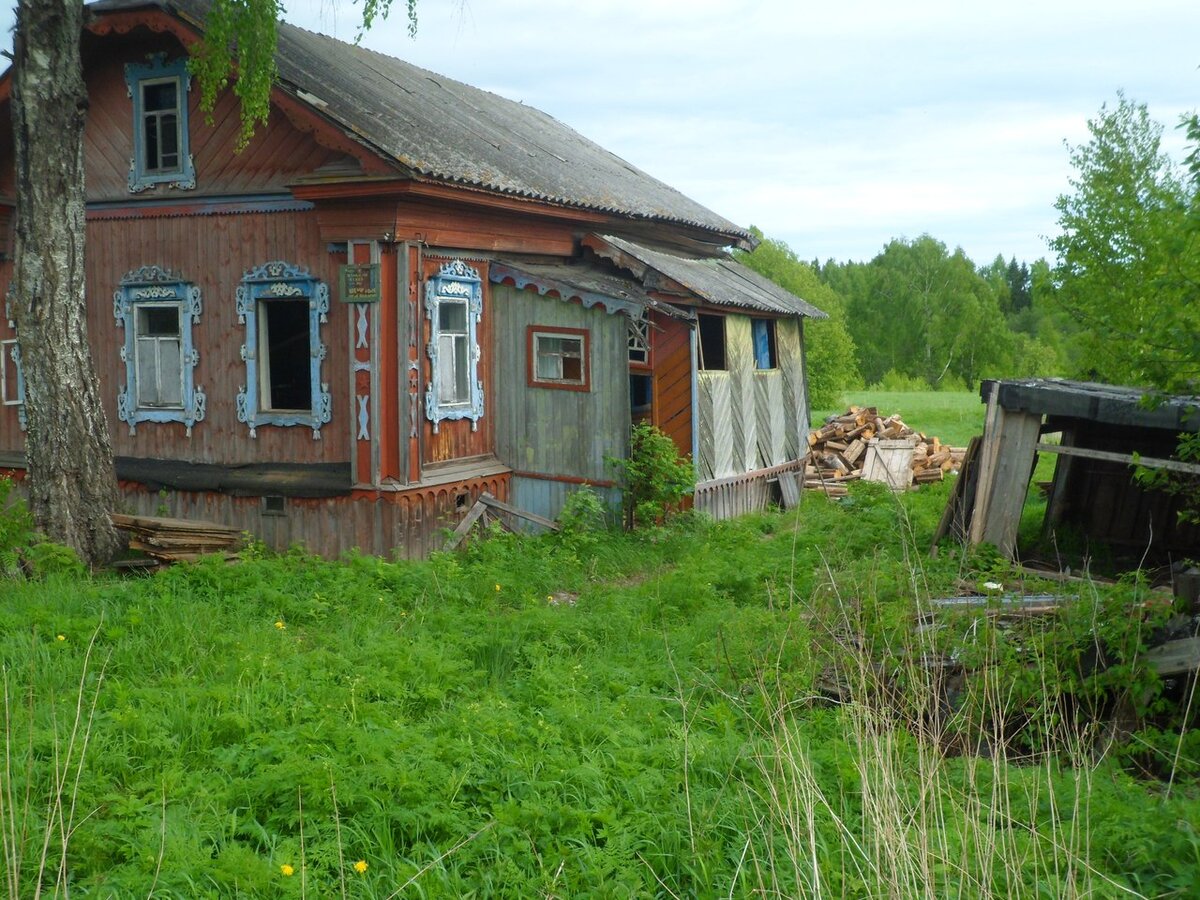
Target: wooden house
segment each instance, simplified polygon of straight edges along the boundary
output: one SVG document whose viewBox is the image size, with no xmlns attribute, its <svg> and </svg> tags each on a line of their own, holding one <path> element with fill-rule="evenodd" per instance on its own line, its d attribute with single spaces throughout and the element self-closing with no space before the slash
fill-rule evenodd
<svg viewBox="0 0 1200 900">
<path fill-rule="evenodd" d="M 807 425 L 802 319 L 823 314 L 732 260 L 725 249 L 752 247 L 752 235 L 536 110 L 387 57 L 282 23 L 270 120 L 239 154 L 237 102 L 226 94 L 207 119 L 184 64 L 188 46 L 201 34 L 207 6 L 202 0 L 107 0 L 93 5 L 81 48 L 91 104 L 86 130 L 88 327 L 117 458 L 117 473 L 129 511 L 211 519 L 244 529 L 277 548 L 299 543 L 331 557 L 351 548 L 379 554 L 419 555 L 433 548 L 483 492 L 552 518 L 570 491 L 587 482 L 615 497 L 611 458 L 627 452 L 631 420 L 653 421 L 698 461 L 697 506 L 722 516 L 765 504 L 774 472 L 800 463 Z M 20 478 L 24 453 L 19 335 L 0 318 L 0 468 Z M 10 116 L 0 111 L 0 223 L 7 248 L 14 196 Z M 0 104 L 8 106 L 8 78 L 0 82 Z M 6 285 L 12 266 L 5 254 L 0 279 Z"/>
</svg>

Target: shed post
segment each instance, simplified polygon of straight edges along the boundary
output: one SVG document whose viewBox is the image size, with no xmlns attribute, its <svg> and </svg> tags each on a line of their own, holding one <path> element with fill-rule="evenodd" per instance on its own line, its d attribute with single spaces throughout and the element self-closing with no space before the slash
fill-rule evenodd
<svg viewBox="0 0 1200 900">
<path fill-rule="evenodd" d="M 1013 557 L 1019 523 L 1036 457 L 1036 446 L 1042 422 L 1041 415 L 1019 410 L 1005 409 L 999 402 L 999 384 L 991 382 L 982 448 L 982 463 L 975 510 L 970 527 L 970 543 L 991 542 L 1007 558 Z"/>
</svg>

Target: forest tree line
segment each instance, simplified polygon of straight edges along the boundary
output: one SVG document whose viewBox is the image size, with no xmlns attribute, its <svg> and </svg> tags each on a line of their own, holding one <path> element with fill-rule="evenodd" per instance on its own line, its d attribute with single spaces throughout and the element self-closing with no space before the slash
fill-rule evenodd
<svg viewBox="0 0 1200 900">
<path fill-rule="evenodd" d="M 1151 119 L 1145 106 L 1119 95 L 1115 105 L 1105 105 L 1089 123 L 1090 141 L 1070 149 L 1071 191 L 1056 198 L 1060 234 L 1049 242 L 1050 257 L 1027 261 L 1000 256 L 981 266 L 930 235 L 893 239 L 870 262 L 804 261 L 784 242 L 765 237 L 752 253 L 739 255 L 744 263 L 830 314 L 828 321 L 805 322 L 811 404 L 818 409 L 837 405 L 841 391 L 867 386 L 889 389 L 974 389 L 982 378 L 1062 376 L 1196 394 L 1200 365 L 1200 126 L 1194 113 L 1178 125 L 1188 133 L 1189 151 L 1179 162 L 1162 150 L 1163 125 Z"/>
</svg>

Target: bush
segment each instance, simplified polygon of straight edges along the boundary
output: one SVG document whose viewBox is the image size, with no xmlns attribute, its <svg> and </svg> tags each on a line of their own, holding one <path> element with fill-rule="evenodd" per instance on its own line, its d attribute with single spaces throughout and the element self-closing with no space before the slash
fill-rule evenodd
<svg viewBox="0 0 1200 900">
<path fill-rule="evenodd" d="M 630 454 L 628 459 L 608 458 L 609 462 L 619 470 L 627 524 L 633 526 L 651 524 L 663 521 L 670 512 L 677 509 L 684 496 L 692 493 L 695 483 L 695 472 L 690 459 L 682 456 L 671 439 L 655 426 L 637 423 L 632 430 Z"/>
</svg>

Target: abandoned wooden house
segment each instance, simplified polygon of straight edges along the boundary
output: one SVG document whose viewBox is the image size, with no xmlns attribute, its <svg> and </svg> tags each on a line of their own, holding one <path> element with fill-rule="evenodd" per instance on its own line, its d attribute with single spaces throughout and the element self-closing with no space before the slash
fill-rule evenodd
<svg viewBox="0 0 1200 900">
<path fill-rule="evenodd" d="M 419 555 L 433 548 L 483 492 L 547 517 L 555 517 L 569 492 L 586 482 L 614 497 L 612 458 L 627 453 L 631 421 L 654 422 L 697 461 L 696 506 L 722 516 L 764 504 L 773 472 L 800 465 L 808 423 L 802 319 L 823 314 L 737 263 L 726 250 L 753 246 L 750 233 L 618 158 L 544 113 L 373 52 L 282 24 L 270 119 L 241 153 L 234 153 L 240 114 L 233 97 L 223 96 L 207 122 L 185 65 L 186 49 L 203 31 L 204 0 L 105 0 L 93 5 L 81 47 L 91 106 L 86 129 L 88 329 L 113 438 L 126 511 L 208 519 L 244 529 L 277 548 L 299 543 L 328 556 L 356 547 L 375 554 Z M 19 334 L 0 319 L 0 469 L 20 479 L 24 453 Z M 14 193 L 10 117 L 0 110 L 0 225 L 10 229 Z M 10 102 L 8 77 L 0 82 L 0 106 Z M 0 266 L 0 288 L 12 273 L 8 258 Z"/>
</svg>

